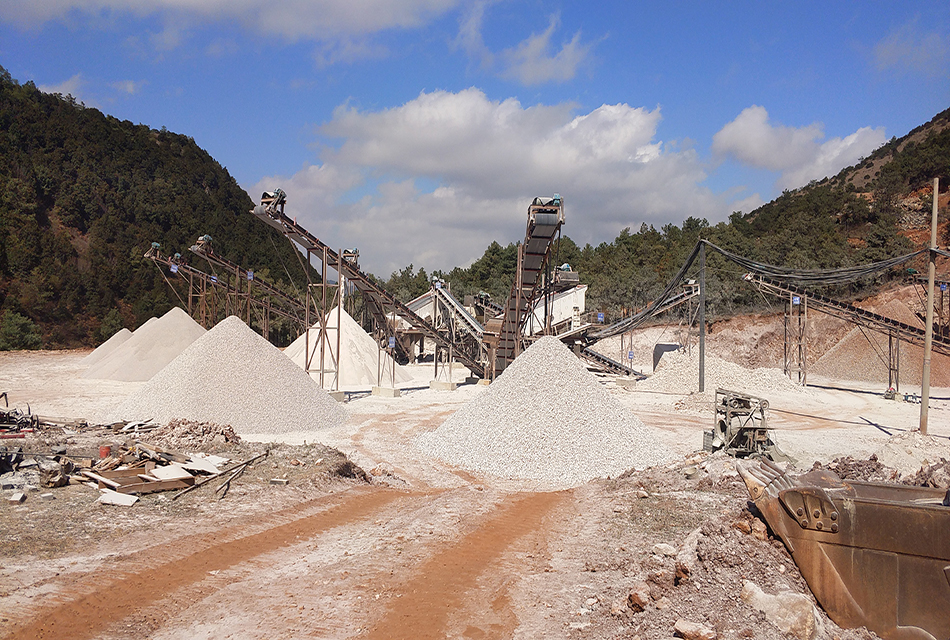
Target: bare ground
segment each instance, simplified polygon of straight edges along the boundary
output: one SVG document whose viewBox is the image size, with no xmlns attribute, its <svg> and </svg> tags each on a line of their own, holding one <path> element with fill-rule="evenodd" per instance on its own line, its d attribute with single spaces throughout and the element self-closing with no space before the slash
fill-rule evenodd
<svg viewBox="0 0 950 640">
<path fill-rule="evenodd" d="M 0 636 L 8 638 L 471 638 L 667 638 L 680 618 L 713 628 L 720 638 L 782 638 L 786 636 L 738 597 L 745 579 L 772 593 L 787 590 L 811 596 L 789 555 L 749 509 L 748 496 L 727 459 L 694 454 L 711 415 L 689 404 L 689 396 L 610 388 L 682 456 L 678 463 L 554 492 L 522 483 L 476 476 L 421 457 L 410 444 L 415 435 L 434 428 L 479 389 L 465 386 L 455 393 L 418 390 L 395 399 L 360 396 L 348 402 L 349 420 L 341 429 L 319 434 L 298 434 L 285 443 L 218 444 L 206 448 L 239 461 L 267 448 L 271 456 L 250 470 L 222 501 L 206 487 L 173 502 L 167 493 L 147 495 L 131 509 L 100 505 L 95 490 L 79 485 L 54 490 L 54 500 L 43 500 L 33 491 L 23 505 L 0 504 Z M 883 401 L 877 393 L 837 383 L 806 397 L 771 398 L 781 443 L 808 466 L 844 455 L 865 458 L 893 435 L 913 430 L 916 406 Z M 71 407 L 94 416 L 129 390 L 74 380 L 81 353 L 0 355 L 0 378 L 9 382 L 12 397 L 31 401 L 39 414 L 67 416 Z M 101 441 L 116 441 L 110 432 L 92 431 L 70 436 L 53 429 L 14 443 L 37 453 L 65 440 L 70 452 L 93 452 Z M 701 532 L 692 576 L 677 583 L 673 558 L 655 545 L 665 542 L 678 550 L 697 528 Z M 932 434 L 950 437 L 950 402 L 938 401 L 931 413 Z M 876 637 L 861 630 L 840 630 L 823 615 L 819 638 L 850 640 Z M 340 476 L 339 454 L 333 446 L 370 473 L 370 482 Z M 628 605 L 628 594 L 643 582 L 650 597 L 641 612 Z M 927 446 L 905 449 L 933 458 Z M 287 487 L 268 484 L 274 477 L 287 477 Z M 685 470 L 698 466 L 701 472 L 689 480 Z"/>
</svg>

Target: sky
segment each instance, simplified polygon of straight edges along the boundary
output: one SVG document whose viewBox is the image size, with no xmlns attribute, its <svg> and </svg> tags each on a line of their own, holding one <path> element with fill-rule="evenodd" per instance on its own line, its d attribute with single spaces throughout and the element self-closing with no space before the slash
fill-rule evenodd
<svg viewBox="0 0 950 640">
<path fill-rule="evenodd" d="M 504 245 L 522 239 L 530 199 L 561 194 L 565 208 L 564 233 L 579 244 L 611 242 L 622 229 L 680 224 L 690 216 L 718 223 L 857 162 L 892 137 L 900 137 L 950 106 L 950 5 L 944 0 L 833 2 L 684 2 L 485 0 L 0 0 L 0 63 L 17 81 L 66 95 L 120 119 L 189 135 L 223 165 L 257 203 L 262 191 L 281 188 L 288 194 L 287 213 L 332 248 L 358 248 L 363 268 L 382 277 L 410 264 L 430 271 L 470 265 L 493 240 Z"/>
</svg>

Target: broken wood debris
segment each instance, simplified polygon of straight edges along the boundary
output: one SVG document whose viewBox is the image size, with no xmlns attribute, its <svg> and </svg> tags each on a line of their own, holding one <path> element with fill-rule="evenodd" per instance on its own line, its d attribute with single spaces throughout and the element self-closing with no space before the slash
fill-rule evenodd
<svg viewBox="0 0 950 640">
<path fill-rule="evenodd" d="M 243 462 L 234 465 L 220 472 L 195 483 L 193 486 L 186 488 L 172 496 L 172 501 L 187 493 L 202 486 L 210 481 L 237 470 L 246 468 L 258 460 L 269 456 L 269 449 L 262 454 L 260 454 Z M 236 474 L 234 478 L 230 478 L 224 483 L 229 485 L 230 481 L 236 478 L 240 474 Z"/>
</svg>

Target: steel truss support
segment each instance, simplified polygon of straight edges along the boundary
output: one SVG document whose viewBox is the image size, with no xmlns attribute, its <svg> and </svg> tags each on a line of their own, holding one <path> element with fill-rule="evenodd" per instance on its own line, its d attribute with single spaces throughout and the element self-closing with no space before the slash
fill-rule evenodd
<svg viewBox="0 0 950 640">
<path fill-rule="evenodd" d="M 785 301 L 784 330 L 784 373 L 790 378 L 803 386 L 807 386 L 807 301 L 808 297 L 790 292 Z"/>
</svg>

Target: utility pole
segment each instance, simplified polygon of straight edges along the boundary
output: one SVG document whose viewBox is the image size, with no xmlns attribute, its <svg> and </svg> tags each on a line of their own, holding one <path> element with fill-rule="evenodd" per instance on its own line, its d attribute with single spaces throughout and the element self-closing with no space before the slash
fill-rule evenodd
<svg viewBox="0 0 950 640">
<path fill-rule="evenodd" d="M 699 393 L 704 392 L 705 339 L 705 297 L 706 293 L 705 280 L 705 260 L 706 254 L 705 247 L 705 243 L 701 238 L 700 253 L 700 292 L 699 311 L 698 315 L 699 319 Z"/>
<path fill-rule="evenodd" d="M 928 280 L 925 339 L 923 362 L 921 404 L 919 430 L 921 434 L 927 435 L 929 404 L 933 323 L 934 299 L 935 263 L 937 244 L 937 226 L 938 210 L 939 178 L 934 178 L 933 185 L 933 195 L 931 237 L 928 264 Z"/>
</svg>

